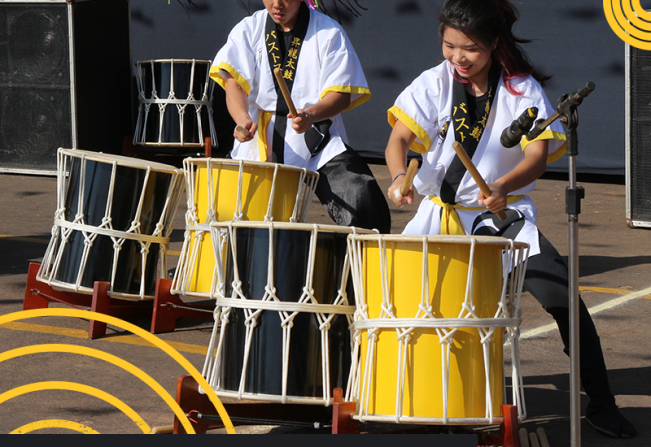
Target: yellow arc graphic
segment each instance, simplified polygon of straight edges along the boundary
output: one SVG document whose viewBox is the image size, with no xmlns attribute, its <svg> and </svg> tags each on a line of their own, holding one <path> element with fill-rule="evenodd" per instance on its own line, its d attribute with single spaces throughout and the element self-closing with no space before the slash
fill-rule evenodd
<svg viewBox="0 0 651 447">
<path fill-rule="evenodd" d="M 607 20 L 610 26 L 617 36 L 625 42 L 634 47 L 644 50 L 651 50 L 651 13 L 646 11 L 641 7 L 640 0 L 603 0 L 604 11 Z"/>
<path fill-rule="evenodd" d="M 18 320 L 42 317 L 50 317 L 54 316 L 78 318 L 99 321 L 107 323 L 128 331 L 146 340 L 163 351 L 171 357 L 191 375 L 206 394 L 216 409 L 228 434 L 236 434 L 234 427 L 224 407 L 219 398 L 200 372 L 184 357 L 164 341 L 147 331 L 127 322 L 111 316 L 95 312 L 74 309 L 56 308 L 45 308 L 22 311 L 0 316 L 0 325 Z M 104 359 L 108 361 L 109 356 L 107 354 Z"/>
<path fill-rule="evenodd" d="M 38 430 L 48 428 L 62 428 L 71 430 L 86 434 L 100 434 L 100 433 L 85 425 L 72 421 L 54 419 L 50 420 L 45 420 L 33 422 L 22 426 L 11 432 L 8 434 L 26 434 Z"/>
<path fill-rule="evenodd" d="M 153 432 L 145 421 L 132 409 L 122 401 L 107 393 L 97 388 L 81 384 L 58 381 L 51 381 L 49 382 L 40 382 L 22 386 L 8 391 L 0 395 L 0 404 L 15 397 L 32 392 L 46 390 L 66 390 L 79 392 L 93 396 L 103 400 L 117 408 L 134 421 L 143 432 L 149 434 Z"/>
<path fill-rule="evenodd" d="M 140 369 L 130 363 L 111 354 L 91 348 L 81 346 L 60 344 L 48 344 L 46 345 L 35 345 L 15 349 L 0 354 L 0 363 L 6 360 L 32 354 L 51 352 L 59 352 L 80 354 L 100 359 L 106 361 L 127 371 L 139 378 L 153 389 L 168 405 L 172 409 L 179 420 L 183 425 L 187 433 L 194 433 L 193 427 L 185 414 L 176 401 L 171 397 L 167 391 L 150 376 Z"/>
</svg>

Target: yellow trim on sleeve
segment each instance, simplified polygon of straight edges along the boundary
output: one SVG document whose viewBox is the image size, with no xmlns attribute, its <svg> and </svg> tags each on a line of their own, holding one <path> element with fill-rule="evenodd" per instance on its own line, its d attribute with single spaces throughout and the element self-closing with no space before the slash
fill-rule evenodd
<svg viewBox="0 0 651 447">
<path fill-rule="evenodd" d="M 548 154 L 547 161 L 548 164 L 553 162 L 561 158 L 566 152 L 566 138 L 567 138 L 565 134 L 548 129 L 544 131 L 536 138 L 533 141 L 546 140 L 552 139 L 562 141 L 564 142 L 554 153 Z M 528 140 L 527 137 L 523 137 L 521 141 L 521 146 L 523 151 L 532 141 Z"/>
<path fill-rule="evenodd" d="M 321 94 L 320 99 L 323 99 L 327 94 L 332 92 L 347 93 L 361 95 L 360 97 L 350 103 L 349 105 L 344 111 L 352 110 L 354 108 L 366 102 L 370 99 L 371 95 L 370 89 L 365 87 L 345 86 L 332 86 L 325 89 Z"/>
<path fill-rule="evenodd" d="M 271 118 L 274 112 L 266 111 L 261 111 L 260 114 L 258 131 L 258 145 L 259 151 L 260 161 L 265 162 L 269 159 L 268 152 L 267 131 Z"/>
<path fill-rule="evenodd" d="M 251 87 L 248 81 L 236 70 L 230 65 L 223 61 L 219 66 L 213 66 L 210 71 L 210 75 L 211 79 L 215 80 L 223 89 L 226 89 L 226 81 L 219 73 L 219 71 L 223 70 L 227 72 L 236 80 L 248 97 L 249 93 L 250 95 Z"/>
<path fill-rule="evenodd" d="M 408 127 L 417 137 L 422 143 L 416 141 L 411 145 L 410 150 L 419 153 L 427 153 L 431 144 L 430 138 L 426 131 L 410 116 L 397 106 L 393 105 L 388 111 L 388 118 L 389 124 L 394 128 L 396 121 L 400 121 Z"/>
</svg>

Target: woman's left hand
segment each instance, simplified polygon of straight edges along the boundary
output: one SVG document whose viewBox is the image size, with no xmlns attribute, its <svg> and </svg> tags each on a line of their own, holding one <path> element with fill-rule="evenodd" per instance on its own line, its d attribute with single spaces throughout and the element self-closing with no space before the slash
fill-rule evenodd
<svg viewBox="0 0 651 447">
<path fill-rule="evenodd" d="M 297 134 L 301 134 L 305 132 L 310 129 L 314 121 L 314 116 L 302 109 L 296 109 L 297 116 L 292 118 L 291 113 L 287 116 L 288 119 L 292 119 L 292 127 Z"/>
<path fill-rule="evenodd" d="M 478 195 L 478 201 L 479 205 L 485 205 L 491 212 L 496 213 L 505 209 L 507 204 L 507 194 L 506 190 L 503 185 L 496 183 L 488 184 L 488 186 L 492 192 L 490 196 L 491 197 L 487 197 L 480 191 Z"/>
</svg>

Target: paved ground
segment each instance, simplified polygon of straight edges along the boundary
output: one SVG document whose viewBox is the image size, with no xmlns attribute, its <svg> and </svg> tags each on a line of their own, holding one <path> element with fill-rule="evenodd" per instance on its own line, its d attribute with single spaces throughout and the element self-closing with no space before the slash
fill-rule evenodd
<svg viewBox="0 0 651 447">
<path fill-rule="evenodd" d="M 651 415 L 651 342 L 648 335 L 651 331 L 651 274 L 651 234 L 648 230 L 628 228 L 625 223 L 625 186 L 620 184 L 582 183 L 586 191 L 580 222 L 580 284 L 583 296 L 589 308 L 603 305 L 594 318 L 602 340 L 612 386 L 623 414 L 637 426 L 639 436 L 630 440 L 612 440 L 598 434 L 582 420 L 583 446 L 646 446 L 651 444 L 651 429 L 646 425 Z M 47 177 L 1 174 L 0 182 L 0 317 L 22 310 L 28 262 L 38 262 L 44 254 L 56 206 L 56 179 Z M 570 445 L 568 358 L 563 354 L 558 331 L 544 329 L 552 321 L 530 296 L 525 295 L 521 361 L 525 378 L 528 420 L 521 425 L 531 431 L 543 426 L 552 446 Z M 70 353 L 43 353 L 27 355 L 0 362 L 0 393 L 38 382 L 60 381 L 82 383 L 98 388 L 128 404 L 152 427 L 171 424 L 172 412 L 164 401 L 137 378 L 102 360 Z M 127 360 L 142 369 L 174 396 L 177 379 L 185 370 L 159 350 L 138 342 L 137 338 L 116 327 L 110 326 L 106 338 L 86 340 L 87 321 L 68 318 L 38 318 L 5 324 L 0 329 L 1 351 L 43 344 L 68 344 L 96 349 Z M 123 412 L 100 400 L 78 391 L 44 390 L 11 397 L 0 395 L 0 433 L 7 433 L 26 424 L 46 419 L 74 421 L 102 433 L 139 433 L 139 429 Z M 568 228 L 564 194 L 566 181 L 542 180 L 532 195 L 539 208 L 539 227 L 565 257 L 568 253 Z M 170 342 L 194 367 L 201 368 L 212 326 L 210 321 L 183 319 L 175 332 L 161 334 L 160 338 Z M 413 205 L 400 210 L 393 208 L 393 233 L 399 233 L 416 210 Z M 172 250 L 181 250 L 184 206 L 183 202 L 175 220 Z M 316 201 L 310 213 L 310 222 L 328 223 L 328 218 Z M 385 166 L 373 165 L 373 169 L 384 190 L 389 181 Z M 243 432 L 269 432 L 269 427 L 239 429 Z M 147 329 L 149 321 L 134 320 L 140 326 Z M 63 429 L 48 429 L 53 433 Z"/>
</svg>

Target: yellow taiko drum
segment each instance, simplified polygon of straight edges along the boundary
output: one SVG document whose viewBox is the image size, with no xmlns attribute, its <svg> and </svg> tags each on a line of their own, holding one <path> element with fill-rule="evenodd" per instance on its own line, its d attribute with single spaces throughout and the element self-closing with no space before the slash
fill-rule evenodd
<svg viewBox="0 0 651 447">
<path fill-rule="evenodd" d="M 248 221 L 304 222 L 311 203 L 319 174 L 304 169 L 282 164 L 226 159 L 201 158 L 197 159 L 189 158 L 184 160 L 187 199 L 186 228 L 183 246 L 172 285 L 172 293 L 203 298 L 214 297 L 216 292 L 215 257 L 210 231 L 211 222 Z"/>
<path fill-rule="evenodd" d="M 494 237 L 381 235 L 377 236 L 350 236 L 351 267 L 357 300 L 357 315 L 354 326 L 360 361 L 348 395 L 358 402 L 358 419 L 403 423 L 464 424 L 493 423 L 501 417 L 501 405 L 505 403 L 503 347 L 505 333 L 514 347 L 512 351 L 514 401 L 524 412 L 517 345 L 519 322 L 519 303 L 528 245 Z"/>
</svg>

